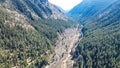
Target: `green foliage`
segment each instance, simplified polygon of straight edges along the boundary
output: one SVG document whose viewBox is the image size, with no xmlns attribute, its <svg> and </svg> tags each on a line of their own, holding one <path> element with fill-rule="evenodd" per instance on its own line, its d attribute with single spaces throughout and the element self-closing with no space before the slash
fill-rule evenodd
<svg viewBox="0 0 120 68">
<path fill-rule="evenodd" d="M 76 63 L 75 66 L 80 68 L 120 68 L 120 14 L 119 10 L 120 12 L 119 6 L 120 8 L 120 1 L 116 0 L 111 4 L 103 10 L 99 10 L 99 13 L 95 15 L 97 16 L 95 17 L 94 18 L 94 14 L 92 18 L 90 17 L 87 18 L 90 20 L 85 20 L 87 21 L 82 23 L 86 23 L 84 25 L 83 32 L 84 36 L 82 40 L 79 42 L 79 46 L 78 46 L 74 56 L 74 58 L 78 58 L 76 59 Z M 83 66 L 81 67 L 78 66 L 81 66 L 81 63 L 83 63 Z M 81 55 L 82 57 L 82 58 L 80 57 Z M 109 1 L 111 2 L 113 1 L 111 1 Z"/>
<path fill-rule="evenodd" d="M 79 44 L 75 53 L 74 58 L 77 57 L 79 58 L 77 61 L 78 62 L 74 65 L 80 68 L 85 68 L 83 67 L 90 68 L 119 68 L 120 66 L 120 45 L 119 47 L 120 43 L 120 30 L 118 29 L 120 29 L 119 25 L 120 27 L 120 23 L 119 21 L 112 23 L 109 22 L 111 21 L 105 21 L 104 23 L 97 25 L 99 23 L 87 23 L 84 28 L 83 30 L 84 32 L 84 36 L 80 43 Z M 78 66 L 82 64 L 80 63 L 84 63 L 85 64 L 81 67 Z M 81 60 L 79 56 L 80 55 L 84 58 L 81 58 Z M 109 23 L 111 24 L 108 24 Z M 107 24 L 109 25 L 106 25 Z M 104 26 L 105 25 L 107 26 Z"/>
<path fill-rule="evenodd" d="M 47 49 L 48 50 L 51 50 L 52 44 L 51 46 L 51 42 L 48 39 L 41 35 L 37 32 L 30 30 L 26 30 L 19 26 L 13 27 L 15 28 L 10 28 L 9 26 L 5 25 L 1 22 L 0 23 L 0 48 L 1 48 L 0 53 L 1 57 L 0 60 L 0 67 L 1 65 L 5 65 L 5 66 L 7 65 L 3 63 L 5 63 L 9 64 L 11 66 L 17 66 L 21 65 L 25 66 L 28 64 L 23 63 L 27 60 L 25 59 L 31 58 L 31 60 L 36 60 L 34 59 L 42 55 L 46 54 Z"/>
<path fill-rule="evenodd" d="M 73 27 L 74 25 L 72 21 L 56 20 L 48 19 L 42 19 L 44 20 L 39 20 L 36 22 L 31 23 L 37 31 L 41 34 L 45 36 L 49 39 L 55 43 L 55 42 L 57 39 L 57 32 L 62 33 L 64 30 L 65 29 L 69 27 Z"/>
<path fill-rule="evenodd" d="M 25 2 L 28 6 L 30 8 L 41 18 L 43 18 L 42 14 L 40 10 L 41 9 L 37 9 L 39 8 L 34 4 L 30 2 L 32 1 L 28 0 L 25 0 Z"/>
<path fill-rule="evenodd" d="M 23 2 L 22 0 L 12 0 L 12 4 L 13 4 L 15 8 L 14 7 L 15 11 L 17 9 L 18 10 L 29 18 L 33 20 L 33 18 L 30 11 L 29 12 L 26 6 Z"/>
<path fill-rule="evenodd" d="M 20 22 L 11 22 L 12 18 L 11 19 L 12 15 L 13 14 L 9 14 L 5 8 L 1 6 L 0 7 L 0 66 L 3 68 L 10 68 L 16 66 L 17 68 L 17 66 L 21 68 L 35 68 L 44 67 L 47 63 L 48 65 L 49 59 L 49 55 L 53 52 L 53 48 L 57 39 L 57 35 L 58 31 L 59 33 L 63 32 L 65 28 L 71 27 L 75 25 L 72 25 L 73 22 L 69 21 L 60 20 L 48 19 L 50 20 L 45 19 L 37 20 L 26 19 L 24 23 L 24 20 L 23 20 Z M 28 29 L 24 28 L 21 26 L 20 25 L 25 23 L 30 24 L 35 29 Z M 18 7 L 21 11 L 25 12 L 27 11 L 23 11 L 24 9 L 25 8 L 20 9 L 22 8 Z M 10 25 L 12 24 L 16 23 L 14 24 L 21 24 L 19 25 Z M 6 21 L 11 21 L 8 23 L 5 23 Z M 20 6 L 22 5 L 17 5 Z"/>
</svg>

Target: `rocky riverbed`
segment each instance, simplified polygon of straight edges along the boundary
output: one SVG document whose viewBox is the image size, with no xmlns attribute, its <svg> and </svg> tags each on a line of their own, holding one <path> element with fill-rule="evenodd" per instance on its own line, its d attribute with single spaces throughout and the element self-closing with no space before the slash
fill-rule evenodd
<svg viewBox="0 0 120 68">
<path fill-rule="evenodd" d="M 48 68 L 72 68 L 74 63 L 74 62 L 75 61 L 71 60 L 72 56 L 70 53 L 71 53 L 71 51 L 75 46 L 75 45 L 79 40 L 81 35 L 81 31 L 79 27 L 78 29 L 79 24 L 76 28 L 69 28 L 65 30 L 62 34 L 58 34 L 58 41 L 56 43 L 55 51 L 51 56 L 51 60 L 50 64 L 45 67 Z"/>
</svg>

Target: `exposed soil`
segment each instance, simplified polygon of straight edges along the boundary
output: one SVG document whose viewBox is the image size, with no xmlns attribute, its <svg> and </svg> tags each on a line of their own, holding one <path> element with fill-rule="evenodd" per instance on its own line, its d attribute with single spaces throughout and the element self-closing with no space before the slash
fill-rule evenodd
<svg viewBox="0 0 120 68">
<path fill-rule="evenodd" d="M 70 54 L 72 49 L 74 48 L 76 43 L 79 41 L 81 35 L 80 31 L 81 32 L 79 28 L 78 27 L 76 28 L 69 28 L 65 30 L 63 34 L 58 34 L 58 40 L 56 44 L 55 51 L 51 56 L 51 60 L 50 64 L 45 67 L 48 68 L 72 68 L 74 63 L 74 62 L 72 59 L 71 61 L 72 55 Z"/>
</svg>

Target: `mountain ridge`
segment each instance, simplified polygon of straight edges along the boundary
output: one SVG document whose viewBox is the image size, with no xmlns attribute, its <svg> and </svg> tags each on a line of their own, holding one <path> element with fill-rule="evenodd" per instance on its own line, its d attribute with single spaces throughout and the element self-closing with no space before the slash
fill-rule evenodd
<svg viewBox="0 0 120 68">
<path fill-rule="evenodd" d="M 45 18 L 45 19 L 49 18 L 52 19 L 50 18 L 59 19 L 67 19 L 67 16 L 63 15 L 65 14 L 63 13 L 58 9 L 57 10 L 56 6 L 48 2 L 48 0 L 43 1 L 39 0 L 19 0 L 21 1 L 16 0 L 12 1 L 14 0 L 10 1 L 12 0 L 4 0 L 4 2 L 2 4 L 3 6 L 11 10 L 14 9 L 12 10 L 16 9 L 22 13 L 26 15 L 31 18 L 32 18 L 33 15 L 35 15 L 41 18 Z"/>
<path fill-rule="evenodd" d="M 59 66 L 61 62 L 64 67 L 69 66 L 67 67 L 80 68 L 119 68 L 120 66 L 120 35 L 120 5 L 120 1 L 118 0 L 109 1 L 109 0 L 100 1 L 96 0 L 83 0 L 83 2 L 78 5 L 77 8 L 73 9 L 73 14 L 71 11 L 67 14 L 71 17 L 72 15 L 73 20 L 70 19 L 65 15 L 61 11 L 58 7 L 48 2 L 48 0 L 0 0 L 0 64 L 1 68 L 43 68 L 50 64 L 54 59 L 56 64 L 57 57 L 59 60 L 59 58 L 63 57 L 63 60 L 60 61 L 58 60 L 58 64 L 54 66 Z M 75 28 L 81 28 L 82 32 L 80 32 L 82 37 L 80 40 L 80 42 L 78 38 L 80 38 L 79 32 L 80 31 Z M 79 27 L 78 27 L 76 22 L 83 25 L 84 26 L 83 28 Z M 55 55 L 55 58 L 50 60 L 50 55 L 56 53 L 52 56 L 54 57 Z M 72 49 L 70 48 L 72 48 L 76 50 L 71 53 Z M 63 52 L 58 52 L 59 49 L 59 51 L 63 50 Z M 60 57 L 56 56 L 59 55 L 60 53 Z M 72 31 L 74 33 L 69 33 Z M 56 44 L 57 42 L 58 40 L 58 45 Z M 78 41 L 79 41 L 78 43 L 74 43 Z M 60 48 L 59 45 L 63 47 Z M 72 65 L 74 60 L 74 65 Z M 53 66 L 55 65 L 52 62 Z M 55 49 L 56 46 L 56 51 Z M 66 63 L 69 62 L 71 63 Z"/>
<path fill-rule="evenodd" d="M 95 6 L 92 6 L 92 8 L 88 6 L 80 4 L 80 6 L 77 6 L 79 9 L 77 13 L 75 14 L 80 15 L 79 17 L 73 14 L 73 19 L 77 20 L 78 22 L 84 25 L 83 32 L 83 37 L 81 41 L 79 43 L 74 54 L 73 59 L 77 62 L 74 65 L 75 68 L 108 68 L 118 68 L 120 67 L 119 63 L 120 63 L 120 45 L 119 47 L 120 43 L 120 26 L 119 28 L 120 24 L 120 1 L 118 0 L 112 0 L 114 1 L 110 1 L 110 3 L 105 6 L 102 6 L 105 8 L 97 8 L 97 12 L 92 11 L 93 9 L 94 11 L 96 7 L 100 7 L 105 3 L 103 0 L 103 3 L 99 3 L 99 1 L 94 2 Z M 85 2 L 88 5 L 94 5 L 89 3 L 91 2 L 88 2 L 88 4 Z M 74 13 L 76 12 L 74 8 L 73 9 Z M 80 11 L 84 9 L 85 11 L 86 12 L 82 11 L 82 12 Z M 82 2 L 86 1 L 87 0 L 85 0 Z M 84 8 L 85 6 L 87 8 Z M 83 15 L 83 16 L 81 15 L 82 13 Z M 80 8 L 81 7 L 83 8 Z M 78 13 L 79 12 L 81 13 Z"/>
<path fill-rule="evenodd" d="M 54 47 L 57 40 L 58 35 L 56 34 L 60 33 L 65 32 L 63 31 L 67 28 L 70 28 L 75 26 L 74 22 L 70 20 L 57 8 L 53 5 L 48 2 L 48 0 L 0 0 L 0 64 L 1 68 L 44 68 L 48 63 L 50 54 L 54 51 Z"/>
<path fill-rule="evenodd" d="M 68 16 L 78 21 L 85 22 L 85 20 L 86 20 L 91 17 L 95 15 L 99 15 L 95 13 L 98 13 L 99 11 L 100 10 L 101 10 L 105 8 L 109 5 L 115 1 L 117 0 L 110 1 L 106 0 L 105 1 L 91 0 L 93 1 L 89 0 L 83 0 L 81 3 L 76 6 L 70 11 L 68 12 Z"/>
</svg>

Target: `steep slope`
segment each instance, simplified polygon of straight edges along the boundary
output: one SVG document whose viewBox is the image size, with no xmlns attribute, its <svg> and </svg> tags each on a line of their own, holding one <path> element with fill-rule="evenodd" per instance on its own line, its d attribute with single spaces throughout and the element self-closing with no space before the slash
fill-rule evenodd
<svg viewBox="0 0 120 68">
<path fill-rule="evenodd" d="M 91 17 L 95 15 L 96 15 L 97 12 L 98 14 L 99 10 L 101 10 L 105 8 L 107 7 L 105 6 L 107 6 L 114 2 L 116 0 L 111 1 L 107 0 L 102 1 L 104 0 L 83 0 L 81 3 L 76 6 L 70 11 L 69 10 L 68 14 L 71 18 L 76 19 L 76 20 L 81 22 L 82 23 Z"/>
<path fill-rule="evenodd" d="M 5 6 L 3 7 L 5 7 L 11 10 L 15 10 L 15 9 L 19 11 L 32 19 L 34 17 L 32 16 L 43 18 L 47 18 L 62 19 L 66 19 L 67 17 L 54 5 L 48 2 L 48 0 L 2 0 L 5 2 L 1 4 Z"/>
<path fill-rule="evenodd" d="M 81 22 L 84 23 L 83 34 L 84 37 L 83 38 L 76 49 L 76 51 L 73 58 L 76 62 L 74 65 L 75 68 L 77 67 L 78 68 L 119 68 L 120 66 L 120 35 L 120 5 L 120 1 L 118 0 L 114 0 L 116 1 L 111 1 L 111 3 L 105 7 L 101 9 L 97 10 L 99 12 L 95 12 L 93 13 L 90 11 L 85 12 L 86 13 L 93 14 L 93 15 L 88 16 L 88 14 L 85 14 L 83 18 L 79 17 L 84 20 L 86 21 L 82 22 L 84 21 Z M 94 9 L 95 7 L 102 6 L 98 3 L 100 2 L 96 2 L 95 4 L 99 4 L 92 8 Z M 89 7 L 84 8 L 87 10 L 89 10 Z M 79 7 L 83 7 L 85 6 L 77 6 Z M 84 14 L 84 12 L 80 13 L 81 15 L 82 13 Z M 80 10 L 81 12 L 82 8 Z M 88 19 L 83 19 L 86 18 Z M 80 20 L 79 22 L 81 23 Z M 88 3 L 89 5 L 89 2 Z"/>
<path fill-rule="evenodd" d="M 69 27 L 73 27 L 74 25 L 72 21 L 69 21 L 65 15 L 59 11 L 59 9 L 55 7 L 55 6 L 51 4 L 46 0 L 0 0 L 0 67 L 3 68 L 41 68 L 48 64 L 49 59 L 49 55 L 53 52 L 55 43 L 56 43 L 57 37 L 57 32 L 62 33 L 64 30 L 65 29 Z"/>
</svg>

